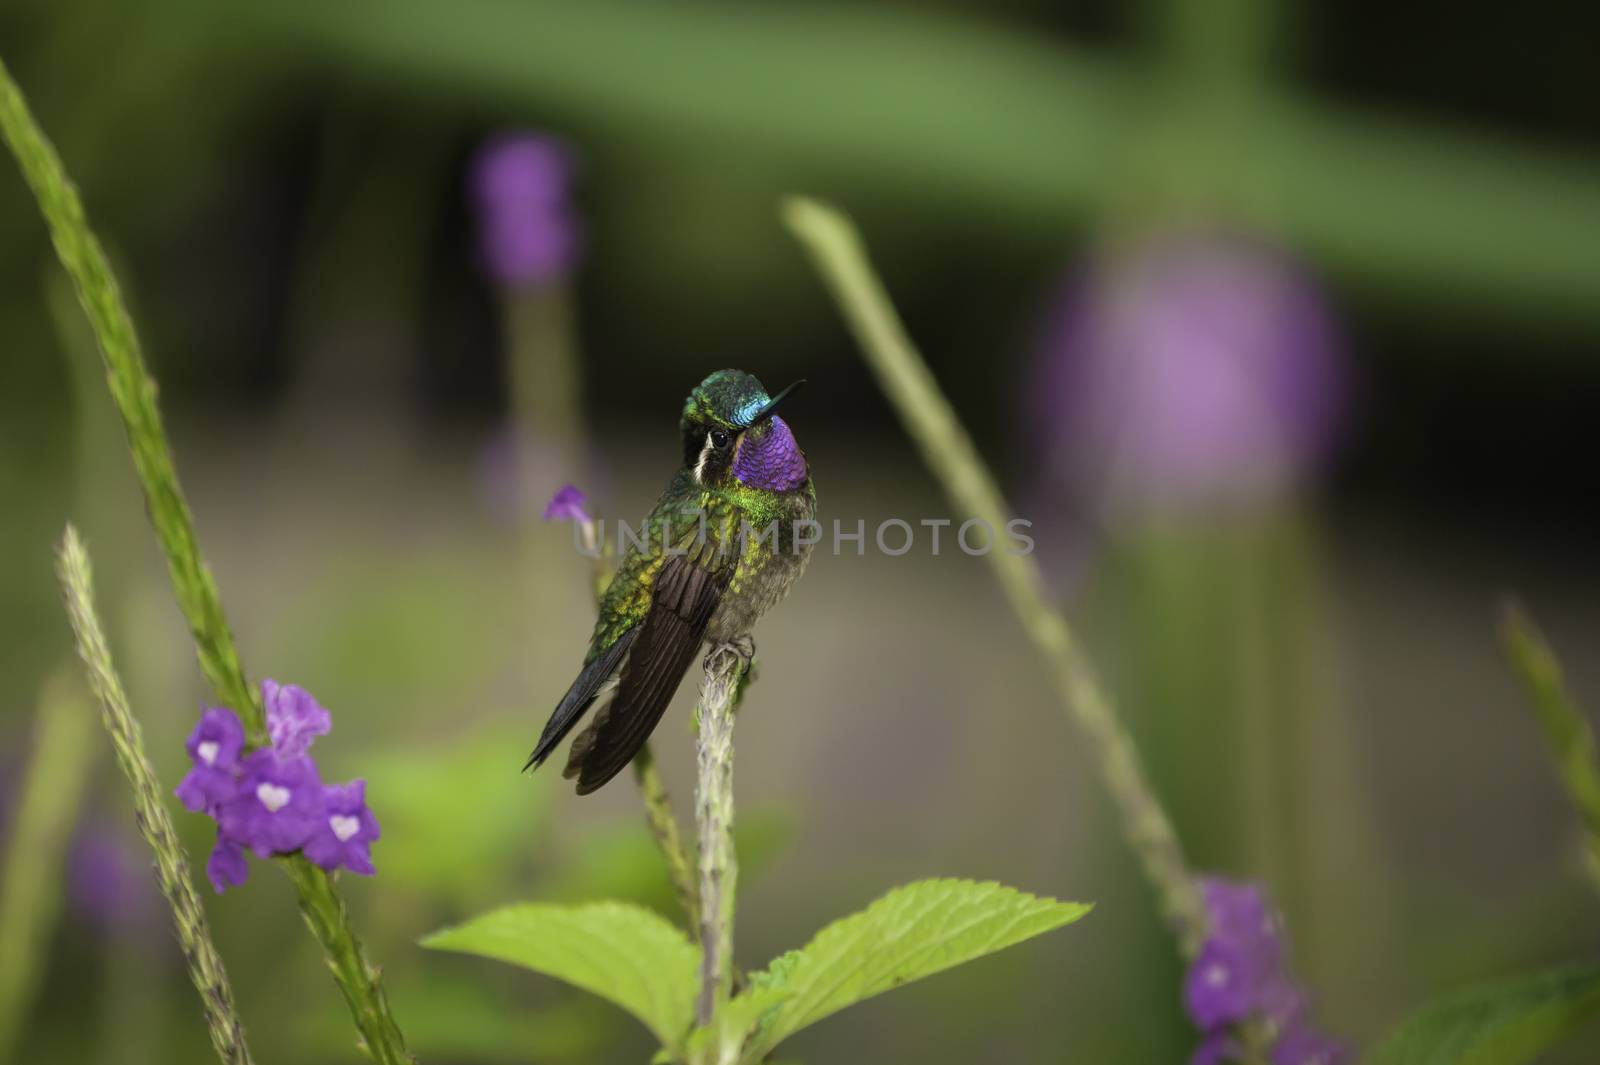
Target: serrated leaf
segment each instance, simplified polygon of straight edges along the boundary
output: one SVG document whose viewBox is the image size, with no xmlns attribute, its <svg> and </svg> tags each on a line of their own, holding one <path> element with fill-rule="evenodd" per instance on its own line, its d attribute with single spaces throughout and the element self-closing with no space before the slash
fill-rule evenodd
<svg viewBox="0 0 1600 1065">
<path fill-rule="evenodd" d="M 1412 1015 L 1366 1059 L 1366 1065 L 1524 1065 L 1585 1022 L 1600 1014 L 1600 965 L 1585 964 L 1470 988 L 1438 1000 Z"/>
<path fill-rule="evenodd" d="M 805 948 L 782 956 L 769 971 L 751 978 L 756 988 L 784 994 L 745 1053 L 744 1061 L 758 1061 L 784 1038 L 845 1007 L 904 984 L 950 968 L 1075 921 L 1091 908 L 1086 905 L 1038 897 L 990 882 L 944 879 L 923 881 L 896 888 L 860 912 L 826 926 Z"/>
<path fill-rule="evenodd" d="M 509 962 L 556 978 L 612 1001 L 635 1016 L 668 1048 L 680 1049 L 692 1024 L 699 952 L 679 929 L 644 907 L 614 902 L 599 902 L 573 906 L 522 903 L 486 913 L 460 926 L 437 932 L 421 940 L 424 947 L 467 953 Z"/>
</svg>

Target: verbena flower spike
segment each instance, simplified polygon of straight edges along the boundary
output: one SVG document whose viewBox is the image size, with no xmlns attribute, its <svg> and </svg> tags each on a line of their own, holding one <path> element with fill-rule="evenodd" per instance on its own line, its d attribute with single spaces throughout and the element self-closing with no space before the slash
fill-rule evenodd
<svg viewBox="0 0 1600 1065">
<path fill-rule="evenodd" d="M 38 127 L 4 65 L 0 63 L 0 128 L 48 225 L 58 257 L 71 279 L 96 337 L 112 395 L 123 421 L 135 469 L 145 497 L 148 515 L 167 560 L 175 596 L 187 620 L 201 666 L 220 702 L 237 710 L 249 747 L 269 743 L 265 709 L 246 679 L 212 576 L 201 554 L 190 511 L 180 485 L 156 402 L 157 386 L 143 363 L 137 336 L 104 251 L 89 226 L 81 202 L 52 146 Z M 384 1065 L 400 1065 L 411 1060 L 379 979 L 349 925 L 342 898 L 325 872 L 300 855 L 280 859 L 298 894 L 303 915 L 322 948 L 368 1053 Z M 237 873 L 236 855 L 228 854 L 225 871 Z"/>
</svg>

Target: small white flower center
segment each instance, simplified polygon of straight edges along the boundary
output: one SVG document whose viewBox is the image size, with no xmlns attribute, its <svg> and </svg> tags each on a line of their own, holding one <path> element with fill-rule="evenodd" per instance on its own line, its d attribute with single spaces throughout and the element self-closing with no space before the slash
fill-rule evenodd
<svg viewBox="0 0 1600 1065">
<path fill-rule="evenodd" d="M 219 744 L 215 741 L 207 741 L 198 744 L 197 752 L 202 761 L 208 765 L 213 765 L 219 750 Z"/>
<path fill-rule="evenodd" d="M 256 796 L 269 813 L 275 813 L 290 801 L 291 793 L 288 788 L 263 782 L 256 788 Z"/>
<path fill-rule="evenodd" d="M 339 842 L 346 842 L 359 832 L 360 824 L 358 818 L 353 816 L 335 815 L 329 818 L 329 825 L 335 836 Z"/>
<path fill-rule="evenodd" d="M 1226 984 L 1229 978 L 1228 970 L 1220 964 L 1213 964 L 1206 969 L 1203 975 L 1205 981 L 1211 988 L 1220 987 Z"/>
</svg>

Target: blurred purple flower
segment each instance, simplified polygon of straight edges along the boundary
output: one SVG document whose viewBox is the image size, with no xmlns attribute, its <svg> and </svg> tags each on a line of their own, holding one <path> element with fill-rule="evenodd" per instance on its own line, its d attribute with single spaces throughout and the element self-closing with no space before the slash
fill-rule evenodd
<svg viewBox="0 0 1600 1065">
<path fill-rule="evenodd" d="M 309 756 L 282 760 L 272 750 L 260 750 L 246 757 L 241 764 L 242 774 L 236 795 L 218 808 L 216 817 L 223 835 L 263 857 L 300 850 L 323 819 L 323 786 Z"/>
<path fill-rule="evenodd" d="M 1254 500 L 1277 490 L 1312 468 L 1331 448 L 1345 405 L 1345 364 L 1332 315 L 1314 282 L 1282 254 L 1248 239 L 1194 235 L 1157 238 L 1119 256 L 1099 260 L 1066 286 L 1045 328 L 1030 385 L 1028 420 L 1044 477 L 1089 491 L 1112 507 L 1189 507 Z"/>
<path fill-rule="evenodd" d="M 342 867 L 362 875 L 372 875 L 375 871 L 370 858 L 370 844 L 379 838 L 380 832 L 377 821 L 365 804 L 365 781 L 359 779 L 345 785 L 326 787 L 323 792 L 323 819 L 304 846 L 303 851 L 307 858 L 329 872 Z"/>
<path fill-rule="evenodd" d="M 1251 968 L 1249 954 L 1222 937 L 1214 937 L 1205 943 L 1189 969 L 1185 982 L 1185 1006 L 1190 1016 L 1201 1029 L 1209 1031 L 1239 1021 L 1249 1015 L 1255 1003 L 1255 991 L 1262 975 Z"/>
<path fill-rule="evenodd" d="M 149 899 L 149 883 L 145 864 L 132 850 L 124 834 L 113 825 L 90 821 L 77 835 L 68 856 L 68 893 L 74 907 L 100 925 L 107 927 L 127 926 L 138 920 Z"/>
<path fill-rule="evenodd" d="M 586 507 L 587 497 L 583 492 L 571 484 L 567 484 L 557 491 L 545 507 L 542 518 L 547 521 L 572 521 L 587 525 L 593 520 Z"/>
<path fill-rule="evenodd" d="M 186 742 L 186 748 L 191 758 L 192 768 L 173 792 L 191 812 L 213 812 L 219 804 L 233 797 L 236 790 L 237 760 L 244 743 L 243 727 L 234 712 L 225 708 L 207 708 Z"/>
<path fill-rule="evenodd" d="M 486 272 L 496 284 L 516 287 L 545 283 L 569 271 L 577 260 L 580 242 L 576 223 L 568 206 L 567 189 L 572 167 L 570 154 L 560 141 L 533 133 L 510 133 L 491 139 L 481 147 L 471 165 L 470 194 L 477 215 L 481 259 Z"/>
<path fill-rule="evenodd" d="M 1282 922 L 1259 886 L 1206 877 L 1200 884 L 1211 932 L 1187 972 L 1184 988 L 1185 1011 L 1206 1036 L 1195 1054 L 1194 1062 L 1226 1061 L 1237 1055 L 1227 1042 L 1228 1027 L 1251 1019 L 1264 1021 L 1275 1038 L 1273 1065 L 1337 1065 L 1344 1052 L 1343 1045 L 1313 1032 L 1305 1023 L 1307 996 L 1288 969 Z"/>
<path fill-rule="evenodd" d="M 1221 1065 L 1225 1062 L 1238 1059 L 1239 1053 L 1238 1044 L 1224 1031 L 1219 1031 L 1208 1036 L 1197 1046 L 1190 1059 L 1190 1065 Z"/>
<path fill-rule="evenodd" d="M 293 685 L 281 685 L 270 679 L 261 681 L 261 687 L 269 736 L 273 749 L 281 758 L 292 759 L 304 755 L 315 738 L 327 734 L 331 729 L 331 714 L 305 690 Z"/>
</svg>

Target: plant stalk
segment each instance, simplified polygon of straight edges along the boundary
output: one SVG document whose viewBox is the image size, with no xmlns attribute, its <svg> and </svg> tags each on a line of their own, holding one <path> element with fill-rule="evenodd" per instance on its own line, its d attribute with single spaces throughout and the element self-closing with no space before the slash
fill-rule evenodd
<svg viewBox="0 0 1600 1065">
<path fill-rule="evenodd" d="M 1537 626 L 1520 608 L 1508 604 L 1503 615 L 1501 637 L 1507 655 L 1528 692 L 1529 701 L 1563 785 L 1577 813 L 1583 829 L 1586 869 L 1594 886 L 1600 890 L 1600 767 L 1593 730 L 1568 690 L 1559 661 Z"/>
<path fill-rule="evenodd" d="M 708 657 L 697 717 L 697 780 L 695 808 L 698 837 L 699 909 L 699 937 L 702 948 L 701 984 L 697 1007 L 697 1024 L 715 1031 L 717 1014 L 730 998 L 733 978 L 733 932 L 737 878 L 737 862 L 733 838 L 734 806 L 732 782 L 734 752 L 732 738 L 736 702 L 744 660 L 732 649 L 718 648 Z M 725 1048 L 716 1046 L 714 1061 L 721 1061 Z M 720 1034 L 712 1043 L 721 1044 Z"/>
<path fill-rule="evenodd" d="M 91 561 L 75 529 L 69 525 L 58 550 L 57 569 L 79 654 L 101 710 L 102 723 L 110 737 L 117 762 L 132 788 L 138 829 L 155 854 L 155 874 L 164 898 L 170 907 L 190 978 L 199 994 L 212 1044 L 224 1065 L 250 1065 L 251 1058 L 222 959 L 212 939 L 205 914 L 192 882 L 187 860 L 164 801 L 165 795 L 144 747 L 140 727 L 132 713 L 126 692 L 113 664 L 104 631 L 94 605 Z"/>
<path fill-rule="evenodd" d="M 809 254 L 843 314 L 876 377 L 954 507 L 966 517 L 985 521 L 996 534 L 1007 528 L 1010 515 L 995 482 L 921 356 L 911 342 L 849 219 L 836 209 L 813 200 L 794 197 L 783 204 L 784 220 Z M 1047 666 L 1061 703 L 1089 740 L 1105 783 L 1121 817 L 1124 836 L 1156 891 L 1162 912 L 1186 959 L 1194 956 L 1206 936 L 1207 918 L 1174 828 L 1145 774 L 1133 742 L 1060 611 L 1050 603 L 1043 577 L 1033 556 L 997 549 L 986 554 L 1011 606 Z"/>
</svg>

